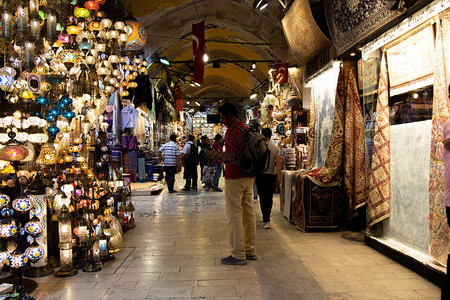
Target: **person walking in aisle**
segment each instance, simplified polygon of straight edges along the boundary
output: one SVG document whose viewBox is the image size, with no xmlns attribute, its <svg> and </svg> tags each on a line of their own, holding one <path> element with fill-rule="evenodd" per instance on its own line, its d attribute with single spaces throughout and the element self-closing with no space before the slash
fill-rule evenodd
<svg viewBox="0 0 450 300">
<path fill-rule="evenodd" d="M 219 180 L 222 174 L 223 165 L 223 161 L 219 159 L 214 159 L 214 165 L 215 171 L 214 175 L 213 190 L 217 192 L 222 192 L 222 189 L 219 188 Z M 222 137 L 220 134 L 216 134 L 212 148 L 218 151 L 219 152 L 223 152 L 222 141 Z"/>
<path fill-rule="evenodd" d="M 270 152 L 270 159 L 269 166 L 266 172 L 262 173 L 256 175 L 256 184 L 259 197 L 261 210 L 263 218 L 263 222 L 259 226 L 266 229 L 270 229 L 270 219 L 271 211 L 273 204 L 273 193 L 275 192 L 275 188 L 280 185 L 281 181 L 281 162 L 280 149 L 276 146 L 270 141 L 272 134 L 271 128 L 262 128 L 262 134 L 268 142 L 268 148 Z"/>
<path fill-rule="evenodd" d="M 188 141 L 185 145 L 182 152 L 184 161 L 184 178 L 186 181 L 185 186 L 182 190 L 188 191 L 193 190 L 197 190 L 198 172 L 198 149 L 194 142 L 196 137 L 193 135 L 188 135 Z"/>
<path fill-rule="evenodd" d="M 166 180 L 169 192 L 170 193 L 175 193 L 178 191 L 174 190 L 175 177 L 177 165 L 180 159 L 180 151 L 179 147 L 176 143 L 177 136 L 173 133 L 170 137 L 170 141 L 162 146 L 158 151 L 163 156 Z"/>
<path fill-rule="evenodd" d="M 225 181 L 225 189 L 226 211 L 228 222 L 230 229 L 230 242 L 232 249 L 231 255 L 225 258 L 221 259 L 221 263 L 227 265 L 247 265 L 247 260 L 257 260 L 255 240 L 256 240 L 256 223 L 252 199 L 252 190 L 253 178 L 244 174 L 238 165 L 232 162 L 238 157 L 246 145 L 246 139 L 244 134 L 238 127 L 247 129 L 243 123 L 238 118 L 238 112 L 234 105 L 227 103 L 219 107 L 219 112 L 222 122 L 228 127 L 225 138 L 225 152 L 220 152 L 215 149 L 211 150 L 210 154 L 212 158 L 224 160 L 226 164 Z"/>
</svg>

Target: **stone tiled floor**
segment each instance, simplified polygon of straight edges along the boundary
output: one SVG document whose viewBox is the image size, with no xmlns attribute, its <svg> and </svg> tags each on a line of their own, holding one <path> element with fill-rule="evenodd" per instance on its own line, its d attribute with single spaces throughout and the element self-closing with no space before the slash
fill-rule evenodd
<svg viewBox="0 0 450 300">
<path fill-rule="evenodd" d="M 31 295 L 42 300 L 135 299 L 182 299 L 186 298 L 223 300 L 244 299 L 248 300 L 273 299 L 439 299 L 441 289 L 362 243 L 341 239 L 342 232 L 320 233 L 302 233 L 280 215 L 277 196 L 273 208 L 271 230 L 257 229 L 257 252 L 259 259 L 244 266 L 225 266 L 220 264 L 220 258 L 230 255 L 224 208 L 224 193 L 203 192 L 181 192 L 181 180 L 177 180 L 178 194 L 168 194 L 166 190 L 159 196 L 133 196 L 133 202 L 136 208 L 136 219 L 137 227 L 124 233 L 123 246 L 114 261 L 107 263 L 102 271 L 97 273 L 80 273 L 74 277 L 64 278 L 46 277 L 35 279 L 40 285 Z M 260 208 L 256 203 L 256 211 L 260 220 Z"/>
</svg>

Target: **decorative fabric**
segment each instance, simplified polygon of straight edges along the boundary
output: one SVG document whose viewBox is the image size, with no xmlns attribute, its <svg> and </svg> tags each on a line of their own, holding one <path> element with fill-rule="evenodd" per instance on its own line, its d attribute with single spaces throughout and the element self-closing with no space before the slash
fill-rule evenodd
<svg viewBox="0 0 450 300">
<path fill-rule="evenodd" d="M 450 34 L 450 28 L 449 15 L 446 13 L 442 19 L 442 29 L 438 21 L 436 24 L 436 47 L 434 73 L 434 83 L 433 108 L 431 142 L 430 165 L 429 200 L 430 207 L 429 210 L 430 221 L 429 226 L 430 255 L 440 263 L 445 265 L 449 249 L 449 231 L 444 203 L 445 184 L 444 180 L 443 145 L 443 136 L 442 132 L 444 125 L 449 118 L 449 104 L 447 90 L 447 84 L 445 74 L 445 65 L 443 40 L 447 41 Z"/>
<path fill-rule="evenodd" d="M 296 0 L 291 6 L 282 20 L 283 30 L 290 48 L 293 54 L 300 63 L 306 64 L 323 50 L 331 45 L 330 40 L 324 35 L 315 21 L 311 11 L 310 5 L 308 0 Z"/>
<path fill-rule="evenodd" d="M 323 166 L 314 169 L 306 173 L 305 176 L 309 177 L 313 182 L 320 186 L 328 186 L 337 184 L 341 177 L 342 159 L 344 128 L 344 113 L 345 91 L 345 86 L 343 70 L 340 68 L 337 82 L 337 86 L 335 96 L 335 101 L 333 118 L 330 141 L 325 162 Z"/>
<path fill-rule="evenodd" d="M 310 82 L 314 93 L 315 122 L 314 141 L 314 160 L 313 167 L 320 167 L 324 166 L 326 161 L 328 152 L 332 138 L 333 132 L 333 122 L 336 99 L 336 85 L 334 85 L 338 80 L 340 68 L 338 63 L 332 63 L 319 75 Z"/>
<path fill-rule="evenodd" d="M 349 198 L 349 217 L 354 216 L 356 209 L 365 204 L 365 171 L 364 166 L 365 162 L 364 155 L 364 122 L 355 74 L 353 69 L 350 69 L 347 91 L 345 110 L 344 158 L 344 189 Z"/>
<path fill-rule="evenodd" d="M 310 116 L 309 125 L 309 129 L 307 134 L 308 140 L 307 144 L 308 148 L 307 159 L 306 169 L 309 169 L 313 167 L 315 154 L 314 151 L 315 147 L 314 143 L 315 137 L 315 104 L 314 97 L 312 97 L 311 101 Z"/>
<path fill-rule="evenodd" d="M 341 54 L 353 46 L 359 41 L 377 30 L 390 21 L 397 17 L 396 13 L 391 11 L 386 7 L 385 0 L 325 0 L 325 7 L 329 30 L 338 55 Z"/>
<path fill-rule="evenodd" d="M 122 126 L 122 130 L 125 130 L 125 128 L 136 128 L 138 115 L 137 110 L 132 107 L 128 105 L 122 109 L 121 114 Z"/>
<path fill-rule="evenodd" d="M 389 217 L 390 213 L 390 137 L 388 83 L 388 79 L 386 61 L 386 55 L 383 51 L 381 63 L 380 78 L 376 111 L 376 117 L 374 135 L 374 142 L 371 168 L 369 176 L 368 197 L 368 211 L 370 219 L 370 225 L 373 225 Z"/>
</svg>

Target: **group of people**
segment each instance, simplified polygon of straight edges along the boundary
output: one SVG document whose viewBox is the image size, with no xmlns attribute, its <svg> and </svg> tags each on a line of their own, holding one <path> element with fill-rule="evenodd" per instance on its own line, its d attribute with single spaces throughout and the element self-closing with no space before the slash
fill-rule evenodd
<svg viewBox="0 0 450 300">
<path fill-rule="evenodd" d="M 208 143 L 204 144 L 201 138 L 200 146 L 202 150 L 208 159 L 214 161 L 214 175 L 213 190 L 218 190 L 218 180 L 222 171 L 222 164 L 225 163 L 225 189 L 226 213 L 230 231 L 230 243 L 232 248 L 231 255 L 221 259 L 221 263 L 227 265 L 246 265 L 248 260 L 257 260 L 256 251 L 256 220 L 253 205 L 252 196 L 254 177 L 245 174 L 235 162 L 246 146 L 246 134 L 239 128 L 248 129 L 238 117 L 238 110 L 230 102 L 219 107 L 221 122 L 227 126 L 224 143 L 225 147 L 224 152 L 221 143 L 222 137 L 217 134 L 214 144 L 208 147 Z M 256 183 L 260 200 L 263 221 L 259 227 L 270 229 L 270 216 L 273 203 L 273 195 L 276 186 L 280 184 L 281 178 L 281 162 L 279 148 L 270 143 L 272 131 L 264 128 L 262 132 L 268 142 L 270 153 L 270 165 L 267 171 L 256 176 Z M 177 159 L 184 160 L 185 171 L 184 175 L 186 182 L 185 188 L 191 189 L 196 188 L 197 176 L 197 163 L 189 157 L 191 151 L 197 152 L 198 150 L 193 137 L 189 137 L 188 142 L 183 149 L 182 154 L 176 143 L 176 136 L 172 135 L 170 142 L 162 146 L 159 151 L 164 154 L 166 169 L 166 179 L 170 193 L 176 192 L 173 187 L 175 172 L 166 165 L 166 161 L 173 165 L 176 171 Z M 203 180 L 208 176 L 203 171 Z M 195 172 L 191 172 L 193 169 L 195 165 Z M 168 160 L 166 155 L 170 156 Z"/>
<path fill-rule="evenodd" d="M 221 135 L 217 134 L 212 145 L 207 136 L 202 136 L 196 144 L 195 135 L 188 135 L 186 143 L 181 151 L 176 141 L 177 135 L 170 135 L 170 141 L 162 146 L 159 150 L 164 159 L 167 186 L 170 193 L 177 193 L 174 189 L 175 177 L 177 170 L 177 166 L 184 166 L 184 175 L 185 182 L 184 191 L 196 191 L 198 182 L 198 167 L 200 164 L 201 178 L 201 182 L 204 183 L 204 189 L 208 191 L 212 190 L 218 192 L 223 192 L 219 187 L 219 181 L 223 171 L 223 161 L 219 159 L 214 159 L 207 154 L 213 149 L 221 152 L 223 148 L 223 139 Z"/>
</svg>

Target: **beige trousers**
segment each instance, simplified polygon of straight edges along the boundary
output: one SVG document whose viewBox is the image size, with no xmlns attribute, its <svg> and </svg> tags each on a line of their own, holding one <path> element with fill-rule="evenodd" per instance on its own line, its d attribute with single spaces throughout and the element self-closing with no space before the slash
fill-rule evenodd
<svg viewBox="0 0 450 300">
<path fill-rule="evenodd" d="M 247 255 L 255 255 L 256 225 L 256 221 L 253 208 L 252 193 L 254 178 L 241 178 L 239 179 L 225 179 L 226 212 L 229 223 L 230 230 L 230 242 L 232 249 L 231 255 L 237 259 L 245 259 Z"/>
</svg>

